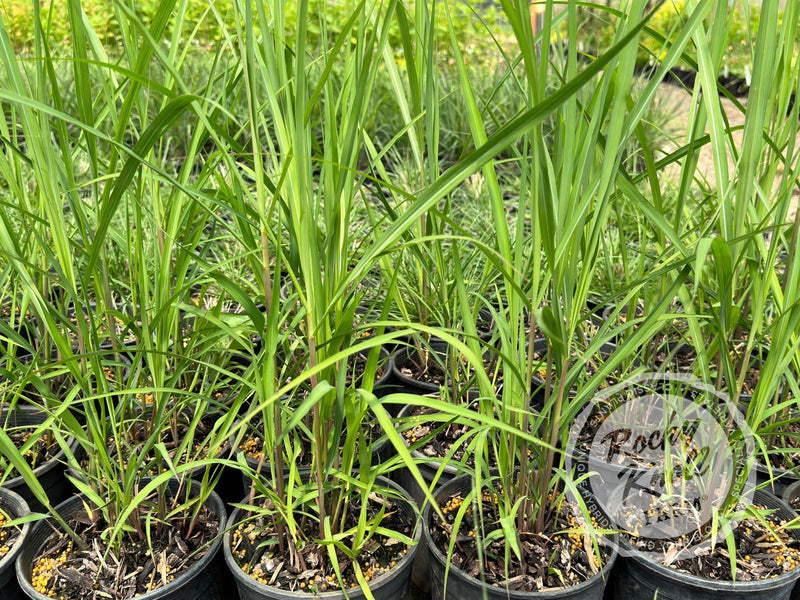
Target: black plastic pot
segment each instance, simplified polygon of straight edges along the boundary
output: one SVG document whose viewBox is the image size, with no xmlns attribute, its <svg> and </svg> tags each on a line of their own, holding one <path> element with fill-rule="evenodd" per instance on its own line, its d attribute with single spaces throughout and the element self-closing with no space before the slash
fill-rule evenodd
<svg viewBox="0 0 800 600">
<path fill-rule="evenodd" d="M 706 579 L 674 570 L 636 554 L 632 554 L 619 562 L 616 574 L 615 586 L 617 600 L 652 600 L 657 593 L 658 600 L 723 600 L 740 598 L 750 600 L 784 600 L 790 598 L 797 579 L 800 578 L 800 568 L 796 568 L 780 576 L 757 581 L 745 581 L 729 582 Z M 788 521 L 794 518 L 795 514 L 791 507 L 775 496 L 763 490 L 755 490 L 754 502 L 769 509 L 775 509 L 778 516 Z M 800 538 L 800 532 L 792 530 L 794 536 Z"/>
<path fill-rule="evenodd" d="M 765 489 L 778 497 L 783 497 L 788 488 L 800 482 L 800 479 L 795 471 L 773 467 L 771 476 L 765 465 L 760 462 L 755 462 L 756 474 L 756 481 L 757 485 L 767 483 Z"/>
<path fill-rule="evenodd" d="M 402 371 L 406 366 L 418 363 L 419 359 L 418 349 L 414 346 L 403 346 L 393 353 L 391 359 L 391 367 L 396 383 L 396 392 L 418 395 L 434 395 L 438 397 L 443 387 L 452 390 L 450 385 L 442 386 L 407 376 Z M 440 361 L 444 362 L 448 349 L 448 344 L 441 340 L 434 340 L 429 343 L 430 348 Z M 459 395 L 468 398 L 474 398 L 478 396 L 476 388 L 460 388 Z M 484 355 L 484 359 L 489 359 L 492 351 L 487 351 Z"/>
<path fill-rule="evenodd" d="M 374 600 L 399 600 L 407 598 L 409 589 L 410 573 L 422 532 L 422 527 L 419 521 L 416 508 L 410 500 L 406 502 L 396 502 L 397 507 L 408 519 L 410 523 L 416 523 L 413 538 L 416 542 L 391 570 L 370 581 L 369 588 Z M 256 581 L 244 573 L 234 559 L 231 550 L 231 528 L 224 534 L 224 557 L 229 570 L 233 573 L 241 600 L 305 600 L 313 595 L 302 591 L 294 592 L 269 586 Z M 312 597 L 326 600 L 358 600 L 367 597 L 360 588 L 347 591 L 347 595 L 341 591 L 323 592 Z M 393 487 L 399 491 L 404 492 L 396 483 L 379 476 L 378 481 L 383 485 Z M 230 517 L 230 523 L 235 524 L 242 518 L 242 512 L 237 508 Z"/>
<path fill-rule="evenodd" d="M 32 524 L 28 522 L 21 526 L 21 535 L 16 541 L 14 546 L 0 559 L 0 597 L 4 600 L 14 600 L 24 597 L 16 581 L 15 563 L 17 558 L 28 541 Z M 12 519 L 20 518 L 30 513 L 30 508 L 21 496 L 9 490 L 0 488 L 0 509 Z"/>
<path fill-rule="evenodd" d="M 800 497 L 800 481 L 796 481 L 785 487 L 782 493 L 781 497 L 782 501 L 791 507 L 791 503 L 799 497 Z M 797 509 L 792 508 L 796 511 L 794 512 L 800 514 Z"/>
<path fill-rule="evenodd" d="M 32 471 L 47 495 L 51 505 L 55 505 L 65 499 L 73 489 L 72 485 L 65 476 L 65 464 L 66 456 L 64 450 L 60 450 L 54 457 Z M 12 409 L 7 407 L 3 408 L 0 420 L 7 429 L 29 426 L 34 427 L 38 426 L 45 422 L 48 417 L 46 413 L 40 409 L 32 406 L 18 405 Z M 43 506 L 36 498 L 21 476 L 4 481 L 2 488 L 12 491 L 21 496 L 33 511 L 40 512 L 44 510 Z M 77 446 L 77 442 L 70 438 L 70 447 L 74 450 Z"/>
<path fill-rule="evenodd" d="M 539 409 L 544 403 L 544 397 L 545 381 L 534 372 L 532 379 L 532 388 L 535 398 L 539 400 L 540 404 Z M 605 362 L 616 350 L 616 345 L 610 342 L 606 342 L 600 346 L 600 356 Z M 536 339 L 534 342 L 534 352 L 546 353 L 548 348 L 547 339 Z M 577 393 L 573 388 L 567 391 L 570 398 L 575 397 Z M 639 366 L 639 360 L 634 358 L 634 366 Z M 551 386 L 551 394 L 554 392 Z"/>
<path fill-rule="evenodd" d="M 392 472 L 392 479 L 408 492 L 418 506 L 423 506 L 425 502 L 425 493 L 411 473 L 407 468 L 403 467 Z M 442 465 L 442 461 L 425 456 L 418 451 L 412 451 L 412 456 L 415 460 L 420 473 L 429 489 Z M 464 472 L 457 468 L 454 464 L 446 463 L 436 483 L 434 491 Z M 416 406 L 407 404 L 399 413 L 398 418 L 407 418 Z"/>
<path fill-rule="evenodd" d="M 455 461 L 444 463 L 440 460 L 425 456 L 421 452 L 414 450 L 411 454 L 425 483 L 425 487 L 434 493 L 455 478 L 466 473 Z M 425 506 L 426 499 L 425 492 L 406 466 L 392 471 L 392 479 L 407 491 L 418 506 Z M 423 592 L 427 594 L 430 590 L 429 566 L 428 548 L 424 543 L 417 553 L 417 557 L 412 572 L 412 582 Z M 412 410 L 416 408 L 413 404 L 403 408 L 398 416 L 400 418 L 408 417 Z M 432 484 L 436 478 L 436 485 Z"/>
<path fill-rule="evenodd" d="M 394 455 L 394 446 L 385 438 L 373 445 L 371 455 L 371 465 L 377 465 L 385 462 Z M 386 360 L 385 364 L 386 368 L 384 374 L 374 382 L 374 390 L 385 388 L 392 376 L 392 363 L 389 354 L 381 347 L 381 357 Z M 269 479 L 272 475 L 272 469 L 269 461 L 264 461 L 259 471 L 263 478 Z M 245 460 L 249 468 L 255 471 L 259 470 L 259 460 L 246 455 Z M 245 491 L 250 489 L 252 481 L 246 472 L 241 472 L 241 481 Z M 296 468 L 301 478 L 309 477 L 311 466 L 298 466 Z M 284 466 L 283 473 L 288 476 L 290 470 L 288 466 Z M 243 452 L 238 448 L 234 448 L 234 454 Z M 234 447 L 235 439 L 231 437 L 231 446 Z M 288 401 L 288 397 L 284 397 L 281 401 Z M 247 426 L 252 427 L 252 423 Z"/>
<path fill-rule="evenodd" d="M 678 357 L 682 356 L 687 357 L 696 358 L 696 350 L 691 344 L 684 341 L 668 340 L 657 344 L 653 343 L 651 361 L 652 369 L 663 372 L 677 372 L 674 367 L 674 363 Z M 766 353 L 770 350 L 762 346 L 758 346 L 753 349 L 749 363 L 751 365 L 757 364 L 762 366 L 766 359 Z M 743 392 L 738 395 L 738 403 L 746 413 L 748 405 L 752 399 L 752 394 Z M 664 357 L 660 360 L 656 362 L 656 356 L 660 353 Z M 687 368 L 679 370 L 691 374 L 692 370 Z"/>
<path fill-rule="evenodd" d="M 431 600 L 528 600 L 549 599 L 600 600 L 604 597 L 606 582 L 608 582 L 617 557 L 615 550 L 602 570 L 588 580 L 580 584 L 567 588 L 542 592 L 526 592 L 507 590 L 503 588 L 485 585 L 480 580 L 469 575 L 457 567 L 448 564 L 446 558 L 432 540 L 430 533 L 433 512 L 429 505 L 423 512 L 424 538 L 430 557 Z M 472 475 L 464 475 L 453 480 L 438 490 L 434 496 L 440 502 L 449 496 L 458 492 L 467 492 L 473 489 Z M 447 581 L 445 590 L 445 574 L 447 570 Z"/>
<path fill-rule="evenodd" d="M 182 573 L 173 581 L 158 589 L 138 597 L 138 600 L 223 600 L 228 597 L 224 595 L 221 583 L 222 575 L 222 558 L 218 555 L 222 545 L 222 537 L 217 537 L 202 557 L 186 571 Z M 32 600 L 51 600 L 34 589 L 31 583 L 33 563 L 57 526 L 52 518 L 37 523 L 16 562 L 17 578 L 22 589 Z M 64 518 L 68 519 L 75 515 L 85 514 L 85 496 L 75 496 L 62 503 L 54 509 Z M 219 531 L 226 529 L 227 517 L 224 505 L 219 496 L 212 492 L 204 505 L 220 517 Z M 174 493 L 179 490 L 178 480 L 172 480 L 169 484 L 169 489 Z M 192 490 L 199 491 L 200 487 L 198 483 L 192 481 Z M 82 598 L 70 598 L 67 600 L 82 600 Z"/>
<path fill-rule="evenodd" d="M 407 376 L 402 371 L 406 366 L 419 360 L 419 356 L 417 348 L 413 346 L 406 346 L 398 349 L 391 357 L 391 367 L 394 373 L 394 376 L 399 385 L 398 392 L 420 395 L 439 394 L 441 387 L 437 385 Z M 431 342 L 431 350 L 440 356 L 444 356 L 446 352 L 447 346 L 445 342 L 434 342 Z"/>
</svg>

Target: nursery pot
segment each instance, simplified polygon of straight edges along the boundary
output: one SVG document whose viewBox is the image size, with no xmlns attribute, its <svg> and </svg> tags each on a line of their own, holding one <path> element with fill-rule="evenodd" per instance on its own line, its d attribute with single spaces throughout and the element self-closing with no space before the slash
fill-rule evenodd
<svg viewBox="0 0 800 600">
<path fill-rule="evenodd" d="M 55 505 L 65 499 L 72 489 L 72 485 L 65 476 L 65 453 L 62 448 L 57 453 L 43 464 L 34 469 L 33 473 L 47 495 L 51 505 Z M 23 427 L 28 425 L 35 427 L 45 422 L 49 416 L 44 411 L 36 407 L 28 405 L 18 405 L 13 408 L 3 408 L 0 421 L 9 428 Z M 5 480 L 1 489 L 10 490 L 21 496 L 30 508 L 37 513 L 44 510 L 43 506 L 36 498 L 21 476 Z M 73 451 L 77 448 L 77 442 L 69 437 L 69 444 Z"/>
<path fill-rule="evenodd" d="M 138 600 L 224 600 L 221 583 L 222 571 L 222 558 L 217 556 L 222 544 L 222 538 L 218 535 L 198 561 L 165 586 L 137 597 Z M 55 521 L 51 518 L 36 524 L 16 563 L 17 578 L 24 592 L 33 600 L 51 600 L 48 596 L 43 595 L 33 588 L 31 581 L 34 562 L 57 527 Z M 66 520 L 78 514 L 85 514 L 85 495 L 71 497 L 54 509 Z M 204 505 L 220 518 L 219 532 L 226 528 L 227 516 L 223 502 L 216 493 L 212 492 Z M 174 479 L 168 483 L 171 492 L 176 493 L 181 485 Z M 200 484 L 191 481 L 192 490 L 199 491 Z M 82 600 L 82 598 L 70 598 L 66 600 Z"/>
<path fill-rule="evenodd" d="M 537 408 L 544 407 L 545 389 L 546 383 L 538 374 L 534 373 L 531 382 L 534 398 L 534 402 Z M 607 342 L 601 345 L 599 354 L 603 361 L 607 360 L 616 350 L 616 344 Z M 548 349 L 547 339 L 539 338 L 534 341 L 533 352 L 547 353 Z M 577 392 L 573 389 L 568 389 L 567 393 L 570 398 L 574 398 Z M 635 358 L 633 366 L 639 366 L 639 361 Z M 551 385 L 551 395 L 557 392 Z"/>
<path fill-rule="evenodd" d="M 779 497 L 783 497 L 788 488 L 799 481 L 797 473 L 793 470 L 787 470 L 775 467 L 771 467 L 772 475 L 764 464 L 760 460 L 755 463 L 756 477 L 756 481 L 758 485 L 766 483 L 765 489 Z"/>
<path fill-rule="evenodd" d="M 441 385 L 414 378 L 403 373 L 403 369 L 410 364 L 416 363 L 419 359 L 418 349 L 414 345 L 401 347 L 391 355 L 391 367 L 396 385 L 395 392 L 422 396 L 429 395 L 439 396 L 443 387 L 452 391 L 451 381 Z M 448 350 L 448 344 L 441 340 L 433 340 L 429 345 L 431 352 L 441 358 L 445 356 Z M 460 395 L 472 399 L 478 395 L 477 388 L 460 388 Z M 487 351 L 483 358 L 491 357 L 491 352 Z"/>
<path fill-rule="evenodd" d="M 462 473 L 455 465 L 446 462 L 439 477 L 436 481 L 436 486 L 431 489 L 434 479 L 442 466 L 442 461 L 424 456 L 421 452 L 415 449 L 411 454 L 421 475 L 425 482 L 425 486 L 433 492 Z M 428 593 L 430 589 L 429 566 L 429 553 L 426 545 L 422 544 L 417 553 L 411 576 L 412 581 L 421 591 Z M 426 499 L 425 492 L 407 467 L 404 466 L 392 472 L 392 479 L 408 492 L 418 506 L 424 506 Z M 415 407 L 414 405 L 407 405 L 400 411 L 399 418 L 407 417 Z"/>
<path fill-rule="evenodd" d="M 401 347 L 392 354 L 391 361 L 391 366 L 395 379 L 398 383 L 398 392 L 420 395 L 439 394 L 441 388 L 439 385 L 413 378 L 403 373 L 403 368 L 410 364 L 419 360 L 418 350 L 414 345 Z M 430 344 L 431 351 L 441 356 L 445 355 L 447 348 L 447 344 L 442 341 L 432 341 Z"/>
<path fill-rule="evenodd" d="M 559 599 L 590 600 L 602 600 L 606 585 L 617 557 L 616 549 L 610 556 L 602 570 L 586 581 L 567 588 L 537 592 L 516 591 L 484 584 L 481 580 L 469 575 L 462 570 L 448 563 L 447 559 L 433 541 L 430 532 L 433 516 L 433 509 L 428 505 L 423 512 L 424 534 L 424 541 L 430 555 L 430 575 L 432 591 L 431 600 L 519 600 Z M 471 475 L 462 475 L 452 480 L 437 491 L 435 496 L 438 503 L 449 496 L 459 492 L 470 492 L 474 487 Z M 445 595 L 445 576 L 447 572 L 446 593 Z"/>
<path fill-rule="evenodd" d="M 800 481 L 796 481 L 786 486 L 783 491 L 781 498 L 783 502 L 793 508 L 796 513 L 800 514 L 797 509 L 795 509 L 791 506 L 793 501 L 800 497 Z"/>
<path fill-rule="evenodd" d="M 372 445 L 371 464 L 375 465 L 380 464 L 391 458 L 394 448 L 387 439 Z M 385 359 L 384 366 L 384 372 L 373 384 L 377 396 L 377 390 L 386 387 L 392 375 L 392 363 L 391 358 L 385 349 L 381 347 L 380 354 L 381 358 Z M 254 471 L 259 469 L 259 460 L 245 454 L 245 459 L 248 467 Z M 271 477 L 272 468 L 269 462 L 265 460 L 259 471 L 263 477 Z M 297 466 L 296 468 L 302 478 L 307 478 L 311 471 L 311 466 Z M 245 490 L 249 490 L 251 485 L 251 478 L 243 471 L 241 477 Z M 231 437 L 231 446 L 235 454 L 242 452 L 235 444 L 235 437 Z M 286 464 L 283 469 L 283 474 L 288 474 L 291 470 Z M 289 396 L 283 396 L 279 401 L 284 402 L 289 402 Z"/>
<path fill-rule="evenodd" d="M 417 509 L 410 500 L 402 501 L 397 500 L 395 505 L 406 516 L 409 522 L 415 524 L 413 538 L 416 543 L 409 548 L 407 553 L 387 572 L 369 581 L 369 588 L 374 600 L 396 600 L 405 599 L 408 594 L 411 569 L 421 536 L 422 528 L 417 515 Z M 266 585 L 251 578 L 239 567 L 232 555 L 231 542 L 233 526 L 224 534 L 224 555 L 227 566 L 234 576 L 241 600 L 305 600 L 313 595 L 303 591 L 292 591 Z M 326 600 L 358 600 L 366 597 L 361 588 L 347 590 L 347 595 L 341 590 L 319 593 L 312 597 Z M 378 481 L 383 485 L 388 486 L 405 493 L 397 484 L 383 477 L 379 477 Z M 236 508 L 229 519 L 235 525 L 243 516 L 241 509 Z M 250 499 L 245 499 L 242 503 L 247 503 Z"/>
<path fill-rule="evenodd" d="M 418 506 L 423 506 L 425 501 L 425 493 L 406 466 L 392 472 L 392 477 L 401 487 L 407 491 Z M 412 456 L 415 460 L 420 473 L 425 481 L 426 487 L 430 488 L 434 478 L 442 465 L 442 461 L 424 456 L 420 451 L 413 451 Z M 437 481 L 437 489 L 462 473 L 456 466 L 447 463 Z M 407 405 L 400 411 L 398 418 L 408 417 L 412 410 L 417 407 L 413 405 Z"/>
<path fill-rule="evenodd" d="M 800 576 L 800 568 L 796 568 L 776 577 L 754 581 L 720 581 L 703 578 L 674 570 L 651 560 L 638 554 L 632 554 L 620 561 L 616 574 L 615 587 L 617 600 L 652 600 L 656 594 L 660 600 L 723 600 L 740 598 L 750 600 L 784 600 L 790 598 L 796 581 Z M 755 490 L 754 502 L 769 509 L 775 509 L 778 516 L 789 521 L 795 517 L 795 513 L 786 503 L 764 490 Z M 800 537 L 800 532 L 792 530 L 794 537 Z M 629 544 L 623 540 L 622 545 Z"/>
<path fill-rule="evenodd" d="M 16 575 L 14 566 L 17 558 L 28 541 L 32 524 L 29 522 L 22 525 L 20 535 L 15 542 L 14 546 L 6 553 L 0 556 L 0 597 L 4 600 L 15 600 L 23 597 L 16 580 Z M 0 488 L 0 509 L 11 519 L 16 519 L 31 513 L 28 505 L 22 497 L 8 489 Z"/>
</svg>

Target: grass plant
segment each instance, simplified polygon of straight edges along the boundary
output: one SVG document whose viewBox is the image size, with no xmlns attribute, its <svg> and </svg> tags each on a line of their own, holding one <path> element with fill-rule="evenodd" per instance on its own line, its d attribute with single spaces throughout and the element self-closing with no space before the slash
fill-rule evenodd
<svg viewBox="0 0 800 600">
<path fill-rule="evenodd" d="M 717 0 L 687 1 L 679 23 L 659 24 L 667 5 L 635 0 L 592 5 L 546 2 L 542 32 L 532 31 L 528 1 L 506 0 L 488 13 L 469 3 L 344 2 L 237 0 L 205 6 L 185 0 L 138 4 L 117 0 L 107 7 L 71 0 L 56 7 L 33 3 L 29 28 L 19 26 L 19 3 L 9 1 L 0 12 L 0 174 L 0 299 L 11 320 L 0 323 L 4 404 L 33 399 L 48 415 L 35 437 L 49 431 L 68 454 L 75 484 L 104 517 L 112 549 L 148 536 L 143 500 L 174 478 L 200 478 L 202 493 L 182 506 L 189 520 L 219 479 L 221 465 L 242 469 L 255 480 L 244 507 L 274 519 L 280 546 L 302 568 L 301 548 L 319 540 L 340 583 L 345 562 L 355 560 L 377 532 L 410 542 L 361 511 L 356 524 L 344 521 L 348 506 L 378 490 L 377 474 L 407 467 L 432 504 L 432 492 L 388 409 L 406 403 L 435 411 L 430 422 L 470 424 L 464 439 L 478 484 L 497 490 L 506 566 L 526 560 L 525 534 L 546 531 L 554 502 L 577 487 L 562 454 L 571 424 L 607 377 L 650 367 L 654 345 L 675 329 L 697 354 L 693 373 L 737 400 L 743 392 L 755 349 L 766 351 L 746 417 L 762 455 L 794 444 L 780 427 L 796 417 L 800 275 L 797 205 L 800 71 L 797 4 L 765 0 L 758 17 Z M 432 338 L 447 342 L 450 374 L 470 369 L 471 405 L 456 395 L 377 397 L 373 385 L 383 346 L 411 335 L 421 357 Z M 698 74 L 686 91 L 688 123 L 665 143 L 656 94 L 672 68 L 682 64 Z M 718 84 L 731 37 L 744 28 L 751 43 L 742 51 L 753 68 L 747 101 L 735 99 Z M 20 472 L 49 512 L 53 509 L 9 435 L 0 430 L 4 473 Z M 263 436 L 262 470 L 220 454 L 255 427 Z M 590 11 L 615 25 L 596 57 L 584 54 L 579 29 Z M 376 440 L 389 440 L 398 456 L 372 469 L 370 453 Z M 611 304 L 609 321 L 585 327 L 595 301 Z M 589 378 L 585 369 L 611 340 L 617 347 Z M 477 320 L 488 311 L 496 324 L 491 337 L 480 337 Z M 61 49 L 57 17 L 63 8 L 71 43 Z M 295 463 L 304 446 L 312 449 L 308 476 Z M 369 356 L 360 379 L 351 370 L 357 354 Z M 634 80 L 646 49 L 651 60 L 644 80 Z M 496 537 L 477 534 L 482 559 Z M 90 460 L 82 462 L 65 440 L 71 435 Z M 707 180 L 698 167 L 703 152 L 714 166 Z M 50 385 L 65 378 L 72 382 L 63 397 Z M 220 413 L 209 428 L 201 419 L 210 410 Z M 539 331 L 547 341 L 544 355 L 535 344 Z M 367 577 L 356 565 L 355 576 L 365 590 Z M 541 394 L 530 382 L 544 372 Z M 151 518 L 167 516 L 161 504 Z"/>
</svg>

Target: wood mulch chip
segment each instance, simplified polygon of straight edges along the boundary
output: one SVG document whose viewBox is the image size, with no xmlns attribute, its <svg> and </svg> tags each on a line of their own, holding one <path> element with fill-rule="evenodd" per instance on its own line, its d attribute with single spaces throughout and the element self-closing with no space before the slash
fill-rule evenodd
<svg viewBox="0 0 800 600">
<path fill-rule="evenodd" d="M 285 537 L 283 544 L 276 543 L 278 528 L 268 513 L 241 523 L 232 531 L 232 553 L 236 562 L 249 577 L 265 585 L 294 592 L 303 591 L 312 594 L 359 587 L 355 569 L 360 568 L 365 580 L 370 581 L 384 574 L 397 564 L 410 549 L 406 544 L 390 536 L 376 534 L 366 543 L 356 559 L 357 563 L 339 549 L 335 550 L 341 576 L 340 580 L 330 559 L 328 549 L 315 541 L 319 536 L 317 523 L 308 518 L 300 524 L 299 539 L 303 543 L 297 543 Z M 370 495 L 367 511 L 368 519 L 376 518 L 384 504 L 385 512 L 380 526 L 412 538 L 414 523 L 407 520 L 392 501 L 375 495 Z M 345 506 L 347 511 L 343 530 L 357 526 L 362 501 L 356 498 Z M 347 545 L 349 537 L 341 541 Z"/>
<path fill-rule="evenodd" d="M 219 517 L 204 506 L 192 523 L 184 512 L 160 522 L 155 498 L 141 505 L 139 513 L 141 521 L 152 518 L 148 539 L 129 532 L 119 545 L 110 549 L 105 535 L 110 525 L 98 514 L 70 518 L 68 523 L 84 541 L 88 549 L 80 551 L 66 534 L 57 533 L 50 538 L 34 561 L 32 583 L 36 590 L 50 597 L 80 598 L 84 600 L 127 600 L 165 586 L 190 568 L 204 556 L 211 541 L 219 532 Z"/>
<path fill-rule="evenodd" d="M 497 535 L 500 529 L 497 493 L 484 491 L 480 498 L 483 527 L 482 538 L 494 537 L 485 547 L 483 562 L 479 558 L 475 536 L 481 534 L 480 520 L 475 517 L 474 507 L 468 507 L 456 532 L 454 528 L 456 518 L 465 498 L 461 493 L 450 496 L 442 505 L 446 521 L 442 522 L 435 513 L 430 531 L 433 541 L 442 553 L 447 557 L 452 536 L 456 536 L 454 549 L 450 559 L 451 564 L 473 577 L 483 577 L 488 585 L 514 591 L 537 592 L 561 589 L 584 582 L 600 571 L 611 555 L 611 550 L 604 545 L 594 546 L 593 539 L 588 533 L 582 533 L 580 512 L 568 502 L 560 502 L 542 533 L 518 531 L 522 560 L 518 559 L 508 545 L 506 535 Z"/>
<path fill-rule="evenodd" d="M 463 436 L 469 433 L 472 428 L 468 424 L 452 423 L 448 424 L 436 421 L 422 422 L 403 432 L 403 436 L 407 443 L 411 445 L 421 440 L 426 441 L 416 450 L 428 458 L 441 459 L 453 451 L 450 461 L 458 462 L 465 459 L 466 445 Z M 423 407 L 415 407 L 408 416 L 422 416 L 435 413 L 436 411 Z M 470 455 L 466 457 L 466 466 L 474 466 L 474 457 Z M 453 450 L 455 444 L 459 445 Z"/>
<path fill-rule="evenodd" d="M 731 558 L 726 540 L 722 539 L 712 546 L 708 540 L 696 544 L 696 537 L 686 536 L 678 540 L 665 540 L 660 545 L 664 556 L 663 563 L 678 571 L 711 580 L 734 581 L 732 564 L 736 563 L 735 581 L 757 581 L 779 576 L 800 566 L 800 542 L 785 525 L 787 521 L 777 518 L 773 513 L 765 516 L 764 520 L 772 527 L 772 531 L 758 518 L 750 515 L 734 525 L 733 536 L 736 548 L 735 556 Z M 653 541 L 627 536 L 634 548 L 649 551 Z M 677 560 L 679 552 L 687 548 L 692 555 L 687 557 L 682 552 Z"/>
</svg>

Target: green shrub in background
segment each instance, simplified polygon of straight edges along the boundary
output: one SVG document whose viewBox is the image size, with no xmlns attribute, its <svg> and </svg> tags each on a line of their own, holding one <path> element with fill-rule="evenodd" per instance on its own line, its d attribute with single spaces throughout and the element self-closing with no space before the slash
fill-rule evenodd
<svg viewBox="0 0 800 600">
<path fill-rule="evenodd" d="M 723 70 L 738 75 L 743 75 L 746 67 L 752 70 L 752 48 L 755 43 L 755 32 L 757 31 L 760 18 L 760 6 L 755 4 L 744 7 L 738 1 L 729 13 L 724 48 Z M 688 14 L 685 0 L 678 1 L 663 4 L 655 13 L 650 24 L 651 28 L 668 39 L 670 44 L 684 25 Z M 651 36 L 644 36 L 643 47 L 654 56 L 660 58 L 669 46 Z M 696 53 L 690 46 L 689 55 L 696 60 Z"/>
<path fill-rule="evenodd" d="M 232 15 L 233 0 L 216 0 L 209 2 L 198 0 L 188 0 L 182 31 L 190 32 L 196 27 L 198 31 L 196 38 L 200 45 L 211 46 L 220 39 L 222 25 L 231 27 L 235 25 Z M 11 41 L 18 50 L 24 51 L 32 46 L 34 38 L 33 27 L 34 13 L 33 2 L 29 0 L 0 0 L 0 15 L 3 19 Z M 103 44 L 110 50 L 117 46 L 120 40 L 119 18 L 118 10 L 113 3 L 100 0 L 88 0 L 81 3 L 84 13 Z M 40 18 L 49 34 L 49 38 L 55 46 L 71 44 L 69 21 L 67 15 L 67 3 L 62 1 L 52 2 L 48 0 L 40 0 Z M 127 5 L 143 23 L 149 24 L 156 12 L 159 0 L 142 0 L 137 2 L 131 2 Z"/>
<path fill-rule="evenodd" d="M 13 44 L 20 52 L 32 48 L 34 37 L 34 3 L 29 0 L 1 0 L 0 5 L 0 14 Z M 108 46 L 116 43 L 119 29 L 118 20 L 111 2 L 99 2 L 84 3 L 83 8 L 89 22 L 104 44 Z M 70 44 L 70 29 L 66 2 L 51 2 L 44 0 L 39 4 L 40 17 L 54 44 Z"/>
<path fill-rule="evenodd" d="M 220 41 L 223 31 L 236 31 L 236 25 L 233 7 L 234 0 L 185 0 L 187 5 L 181 30 L 188 33 L 197 28 L 195 44 L 212 48 Z M 454 26 L 461 40 L 473 40 L 466 52 L 485 54 L 495 49 L 494 42 L 486 33 L 487 29 L 494 32 L 501 21 L 501 12 L 495 6 L 483 6 L 475 0 L 455 3 L 450 8 Z M 30 0 L 0 0 L 0 13 L 13 44 L 21 52 L 32 47 L 34 37 L 33 33 L 34 3 Z M 308 43 L 311 48 L 319 42 L 323 21 L 332 40 L 340 31 L 356 3 L 351 0 L 332 2 L 324 0 L 312 0 L 309 10 L 313 16 L 308 25 Z M 117 47 L 120 38 L 119 18 L 113 3 L 102 0 L 83 0 L 81 4 L 88 20 L 108 50 Z M 40 17 L 54 45 L 70 44 L 66 2 L 58 1 L 40 0 Z M 145 24 L 150 23 L 159 4 L 158 0 L 129 1 L 128 6 Z M 445 49 L 449 43 L 447 25 L 442 18 L 434 25 L 441 49 Z M 401 45 L 399 27 L 395 23 L 389 35 L 389 44 L 398 49 Z M 287 3 L 285 16 L 287 25 L 295 22 L 297 2 Z M 413 13 L 413 2 L 408 2 L 408 10 Z"/>
</svg>

